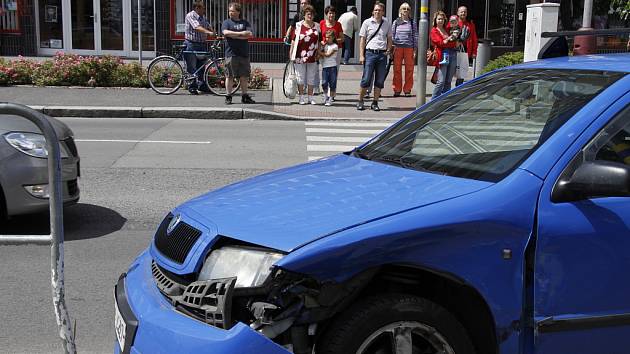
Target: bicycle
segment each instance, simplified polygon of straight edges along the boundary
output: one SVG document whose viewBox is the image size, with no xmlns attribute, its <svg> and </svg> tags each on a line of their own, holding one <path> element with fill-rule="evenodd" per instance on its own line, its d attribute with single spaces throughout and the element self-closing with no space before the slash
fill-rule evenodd
<svg viewBox="0 0 630 354">
<path fill-rule="evenodd" d="M 223 37 L 218 37 L 210 47 L 208 52 L 204 51 L 185 51 L 186 45 L 174 45 L 172 49 L 176 52 L 175 56 L 167 55 L 158 56 L 151 61 L 147 69 L 147 76 L 150 86 L 156 93 L 168 95 L 176 92 L 185 83 L 187 87 L 196 79 L 199 72 L 203 69 L 203 81 L 212 93 L 221 96 L 227 96 L 227 90 L 225 86 L 226 79 L 225 58 L 219 57 L 220 49 L 220 41 Z M 189 74 L 184 68 L 185 65 L 184 54 L 193 53 L 201 60 L 205 60 L 203 64 L 193 74 Z M 240 86 L 240 80 L 234 80 L 231 95 L 238 90 Z M 184 66 L 180 63 L 183 62 Z"/>
</svg>

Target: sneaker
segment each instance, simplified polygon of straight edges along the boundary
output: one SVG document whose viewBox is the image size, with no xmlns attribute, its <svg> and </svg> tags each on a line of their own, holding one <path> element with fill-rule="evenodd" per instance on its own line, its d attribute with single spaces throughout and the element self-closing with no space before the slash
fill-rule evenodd
<svg viewBox="0 0 630 354">
<path fill-rule="evenodd" d="M 199 93 L 197 89 L 191 88 L 193 89 L 190 89 L 188 90 L 191 95 L 198 95 Z"/>
<path fill-rule="evenodd" d="M 330 98 L 323 104 L 326 106 L 332 106 L 333 101 L 332 98 Z"/>
<path fill-rule="evenodd" d="M 411 92 L 405 92 L 405 97 L 411 97 L 412 96 Z"/>
<path fill-rule="evenodd" d="M 402 96 L 401 95 L 401 93 L 399 92 L 394 92 L 393 96 L 396 97 Z"/>
<path fill-rule="evenodd" d="M 229 105 L 232 104 L 232 97 L 231 95 L 227 95 L 225 98 L 225 104 Z"/>
<path fill-rule="evenodd" d="M 311 96 L 308 98 L 308 102 L 312 105 L 316 105 L 317 103 L 313 97 Z"/>
<path fill-rule="evenodd" d="M 363 101 L 359 101 L 356 106 L 357 110 L 362 111 L 365 109 L 364 104 L 364 102 Z"/>
<path fill-rule="evenodd" d="M 323 98 L 323 101 L 322 101 L 324 105 L 327 103 L 330 98 L 329 96 L 325 94 Z"/>
<path fill-rule="evenodd" d="M 306 97 L 304 95 L 300 95 L 299 99 L 299 103 L 300 105 L 304 105 L 308 102 L 306 102 Z"/>
<path fill-rule="evenodd" d="M 378 105 L 378 102 L 374 101 L 373 101 L 370 107 L 372 109 L 370 110 L 376 111 L 380 111 L 380 109 Z"/>
<path fill-rule="evenodd" d="M 257 103 L 247 94 L 246 94 L 241 97 L 241 103 L 246 104 L 252 104 Z"/>
</svg>

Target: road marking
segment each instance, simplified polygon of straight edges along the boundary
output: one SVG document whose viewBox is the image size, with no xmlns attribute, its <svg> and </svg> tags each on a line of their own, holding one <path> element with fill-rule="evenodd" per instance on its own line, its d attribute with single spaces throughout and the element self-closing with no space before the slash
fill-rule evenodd
<svg viewBox="0 0 630 354">
<path fill-rule="evenodd" d="M 307 151 L 331 152 L 344 152 L 352 150 L 357 146 L 347 145 L 307 145 Z"/>
<path fill-rule="evenodd" d="M 323 158 L 333 154 L 350 151 L 366 142 L 393 124 L 395 120 L 388 121 L 387 119 L 368 122 L 341 122 L 319 121 L 309 121 L 305 123 L 307 159 L 311 161 Z"/>
<path fill-rule="evenodd" d="M 143 143 L 166 144 L 210 144 L 213 142 L 207 141 L 172 141 L 150 140 L 132 140 L 110 139 L 75 139 L 76 142 L 100 142 L 123 143 Z"/>
<path fill-rule="evenodd" d="M 307 136 L 307 141 L 314 142 L 338 142 L 359 143 L 363 143 L 370 139 L 369 138 L 359 137 L 338 137 L 318 136 Z"/>
<path fill-rule="evenodd" d="M 310 121 L 305 123 L 306 126 L 321 127 L 331 127 L 329 126 L 336 127 L 373 127 L 384 128 L 388 127 L 394 123 L 392 122 L 374 123 L 362 122 L 364 123 L 356 122 L 324 122 Z"/>
<path fill-rule="evenodd" d="M 381 132 L 383 130 L 377 130 L 355 129 L 343 129 L 321 128 L 306 128 L 306 133 L 334 133 L 357 134 L 368 134 L 375 135 Z"/>
</svg>

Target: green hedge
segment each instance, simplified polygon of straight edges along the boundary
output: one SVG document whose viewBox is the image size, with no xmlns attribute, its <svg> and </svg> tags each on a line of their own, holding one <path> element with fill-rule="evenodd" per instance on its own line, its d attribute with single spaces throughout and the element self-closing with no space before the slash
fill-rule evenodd
<svg viewBox="0 0 630 354">
<path fill-rule="evenodd" d="M 16 60 L 10 61 L 0 58 L 0 85 L 7 85 L 30 84 L 41 86 L 80 86 L 103 87 L 149 87 L 147 80 L 146 70 L 138 63 L 124 63 L 121 58 L 109 55 L 99 57 L 93 56 L 82 56 L 71 54 L 65 54 L 60 52 L 50 59 L 43 61 L 30 60 L 20 57 Z M 250 79 L 250 89 L 261 89 L 267 86 L 268 78 L 260 68 L 255 68 Z"/>
<path fill-rule="evenodd" d="M 482 73 L 490 72 L 491 71 L 504 67 L 521 63 L 523 63 L 524 57 L 524 52 L 521 51 L 517 52 L 511 52 L 505 53 L 494 59 L 489 61 L 482 71 Z"/>
</svg>

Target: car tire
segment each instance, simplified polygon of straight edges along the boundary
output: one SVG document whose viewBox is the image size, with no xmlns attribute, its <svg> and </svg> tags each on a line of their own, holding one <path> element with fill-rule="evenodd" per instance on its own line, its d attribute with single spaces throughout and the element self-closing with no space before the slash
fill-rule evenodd
<svg viewBox="0 0 630 354">
<path fill-rule="evenodd" d="M 474 348 L 464 328 L 451 313 L 442 307 L 426 299 L 411 295 L 403 294 L 387 294 L 367 298 L 355 304 L 336 318 L 317 344 L 316 354 L 355 354 L 395 353 L 395 345 L 401 346 L 400 352 L 429 353 L 474 354 Z M 414 350 L 404 349 L 410 341 Z"/>
</svg>

